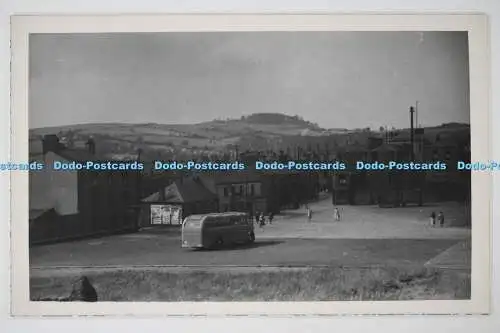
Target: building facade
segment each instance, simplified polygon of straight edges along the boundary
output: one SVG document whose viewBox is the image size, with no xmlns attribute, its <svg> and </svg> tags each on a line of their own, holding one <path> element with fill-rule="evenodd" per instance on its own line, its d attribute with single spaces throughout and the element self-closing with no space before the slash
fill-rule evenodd
<svg viewBox="0 0 500 333">
<path fill-rule="evenodd" d="M 31 161 L 38 161 L 45 164 L 45 169 L 29 172 L 29 202 L 30 212 L 53 211 L 48 219 L 46 214 L 33 214 L 34 218 L 30 220 L 30 240 L 31 244 L 59 241 L 105 234 L 137 230 L 138 220 L 138 211 L 134 207 L 138 201 L 137 192 L 140 175 L 135 171 L 107 171 L 67 170 L 61 171 L 52 169 L 54 162 L 59 161 L 64 163 L 94 161 L 104 160 L 96 155 L 94 149 L 82 150 L 68 149 L 59 143 L 56 136 L 47 136 L 44 141 L 44 150 L 42 155 L 31 156 Z"/>
<path fill-rule="evenodd" d="M 268 187 L 263 176 L 257 172 L 245 171 L 235 171 L 233 172 L 217 172 L 201 175 L 199 178 L 206 188 L 216 195 L 218 200 L 218 208 L 219 212 L 234 211 L 239 211 L 246 212 L 252 215 L 258 212 L 267 212 L 269 208 L 268 201 Z"/>
<path fill-rule="evenodd" d="M 468 126 L 460 126 L 456 128 L 437 127 L 429 130 L 420 128 L 415 130 L 413 147 L 410 140 L 409 132 L 394 133 L 389 136 L 375 148 L 367 146 L 354 149 L 343 149 L 338 158 L 352 167 L 359 161 L 388 163 L 392 161 L 404 163 L 413 161 L 417 162 L 430 163 L 442 162 L 447 164 L 447 170 L 405 171 L 392 170 L 376 171 L 347 170 L 333 173 L 332 184 L 333 193 L 332 200 L 334 204 L 373 204 L 377 203 L 381 206 L 404 206 L 408 204 L 416 204 L 421 205 L 425 202 L 450 201 L 451 200 L 466 201 L 470 188 L 470 172 L 456 171 L 457 161 L 470 161 L 470 130 Z"/>
<path fill-rule="evenodd" d="M 180 225 L 185 218 L 190 215 L 197 214 L 213 213 L 219 211 L 218 199 L 216 195 L 208 190 L 199 180 L 191 177 L 187 177 L 178 180 L 143 199 L 141 205 L 140 226 L 144 227 L 162 225 Z"/>
</svg>

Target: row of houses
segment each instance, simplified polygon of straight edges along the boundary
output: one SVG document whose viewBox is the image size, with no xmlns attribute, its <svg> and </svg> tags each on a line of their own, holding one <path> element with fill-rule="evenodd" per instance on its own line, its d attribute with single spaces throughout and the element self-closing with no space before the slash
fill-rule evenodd
<svg viewBox="0 0 500 333">
<path fill-rule="evenodd" d="M 84 170 L 67 170 L 63 172 L 47 168 L 29 173 L 30 217 L 30 243 L 35 244 L 91 236 L 134 231 L 141 227 L 162 224 L 179 224 L 185 216 L 196 213 L 232 211 L 245 211 L 251 214 L 277 212 L 283 207 L 296 207 L 302 202 L 313 199 L 317 193 L 316 182 L 310 174 L 286 174 L 260 173 L 250 170 L 220 173 L 220 172 L 194 174 L 188 175 L 178 172 L 149 173 L 130 170 L 100 172 Z M 56 161 L 65 162 L 108 161 L 107 157 L 96 153 L 95 143 L 91 142 L 86 149 L 78 149 L 68 148 L 61 144 L 56 135 L 44 136 L 42 153 L 30 155 L 30 162 L 37 161 L 51 166 Z"/>
<path fill-rule="evenodd" d="M 331 190 L 334 204 L 399 204 L 411 201 L 419 203 L 447 199 L 446 195 L 451 193 L 460 197 L 466 194 L 470 181 L 466 173 L 456 174 L 452 172 L 440 173 L 383 173 L 357 172 L 353 170 L 332 173 L 280 172 L 266 172 L 247 170 L 238 172 L 186 174 L 178 172 L 151 172 L 123 171 L 97 172 L 82 170 L 59 172 L 49 169 L 30 172 L 30 240 L 32 244 L 121 232 L 131 232 L 141 227 L 168 224 L 179 224 L 185 216 L 196 213 L 234 211 L 277 213 L 284 208 L 298 208 L 300 204 L 316 199 L 321 190 Z M 336 155 L 330 157 L 352 164 L 358 160 L 372 161 L 411 160 L 411 147 L 403 135 L 399 139 L 382 141 L 377 137 L 363 145 L 352 145 L 336 151 Z M 44 137 L 42 153 L 30 155 L 31 162 L 38 161 L 49 165 L 56 161 L 69 162 L 104 161 L 110 158 L 96 153 L 95 144 L 91 143 L 84 149 L 66 148 L 55 135 L 48 135 Z M 436 141 L 417 140 L 418 144 L 414 149 L 418 160 L 444 160 L 448 161 L 467 160 L 468 152 L 461 148 L 467 145 L 467 138 L 461 140 L 441 138 Z M 249 164 L 261 155 L 247 154 L 239 157 Z"/>
<path fill-rule="evenodd" d="M 351 169 L 335 173 L 333 177 L 332 188 L 333 193 L 332 200 L 334 204 L 378 204 L 382 206 L 403 206 L 407 204 L 416 204 L 421 205 L 426 202 L 445 201 L 466 201 L 470 194 L 470 188 L 471 176 L 470 172 L 458 171 L 456 167 L 458 161 L 470 162 L 470 133 L 468 127 L 458 129 L 445 132 L 438 132 L 433 135 L 424 135 L 423 129 L 416 130 L 413 143 L 410 139 L 409 133 L 403 133 L 399 136 L 388 138 L 375 147 L 359 146 L 349 147 L 339 152 L 340 157 L 350 165 L 354 165 L 356 161 L 377 162 L 387 163 L 391 161 L 406 162 L 414 161 L 427 163 L 440 162 L 447 164 L 448 169 L 444 171 L 426 171 L 412 172 L 395 170 L 391 171 L 360 171 Z"/>
</svg>

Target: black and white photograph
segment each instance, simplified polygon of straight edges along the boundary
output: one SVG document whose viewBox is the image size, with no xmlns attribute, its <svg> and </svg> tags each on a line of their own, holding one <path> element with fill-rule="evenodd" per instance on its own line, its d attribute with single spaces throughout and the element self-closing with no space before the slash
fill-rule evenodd
<svg viewBox="0 0 500 333">
<path fill-rule="evenodd" d="M 470 42 L 468 31 L 438 31 L 207 31 L 30 33 L 28 38 L 27 103 L 29 165 L 24 165 L 29 175 L 29 220 L 28 241 L 30 302 L 258 302 L 471 301 L 472 230 L 476 222 L 472 213 L 472 176 L 475 166 L 471 154 Z"/>
</svg>

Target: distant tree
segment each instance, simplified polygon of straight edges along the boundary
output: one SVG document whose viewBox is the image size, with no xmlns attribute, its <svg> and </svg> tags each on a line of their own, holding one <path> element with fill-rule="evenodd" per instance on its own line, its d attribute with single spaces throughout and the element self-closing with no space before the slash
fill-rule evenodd
<svg viewBox="0 0 500 333">
<path fill-rule="evenodd" d="M 72 130 L 68 130 L 66 133 L 66 143 L 69 148 L 73 147 L 75 139 L 75 134 Z"/>
<path fill-rule="evenodd" d="M 384 132 L 385 130 L 386 129 L 382 126 L 380 126 L 379 129 L 380 132 Z"/>
</svg>

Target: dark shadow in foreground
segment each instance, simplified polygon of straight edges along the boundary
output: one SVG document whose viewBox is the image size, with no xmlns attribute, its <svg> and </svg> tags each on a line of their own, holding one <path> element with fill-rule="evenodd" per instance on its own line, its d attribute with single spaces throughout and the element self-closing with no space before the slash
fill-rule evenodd
<svg viewBox="0 0 500 333">
<path fill-rule="evenodd" d="M 272 240 L 268 241 L 256 241 L 252 243 L 236 244 L 224 244 L 212 247 L 213 248 L 207 248 L 191 249 L 191 251 L 199 252 L 216 251 L 233 251 L 237 250 L 257 248 L 276 245 L 284 243 L 285 241 Z"/>
</svg>

